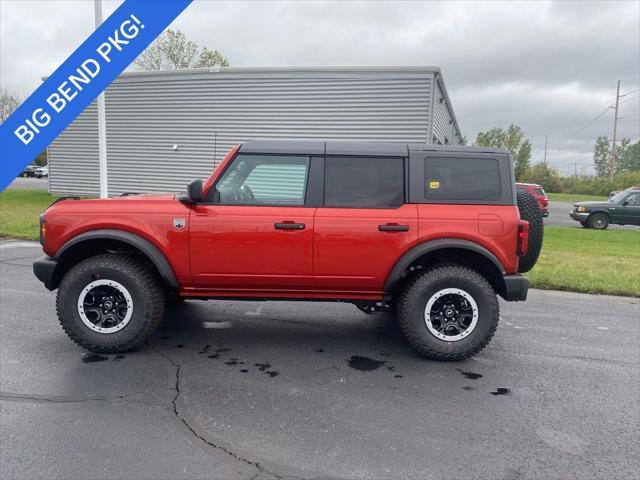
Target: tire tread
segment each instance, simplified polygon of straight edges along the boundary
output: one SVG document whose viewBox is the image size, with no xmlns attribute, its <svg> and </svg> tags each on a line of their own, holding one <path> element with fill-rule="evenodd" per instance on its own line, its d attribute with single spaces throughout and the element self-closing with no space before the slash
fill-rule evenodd
<svg viewBox="0 0 640 480">
<path fill-rule="evenodd" d="M 414 276 L 400 295 L 397 306 L 398 312 L 398 322 L 403 333 L 412 347 L 423 356 L 432 360 L 445 361 L 460 361 L 475 355 L 485 348 L 495 334 L 499 319 L 499 304 L 493 288 L 487 280 L 475 270 L 459 265 L 446 265 L 432 268 Z M 411 319 L 410 306 L 422 292 L 426 288 L 433 282 L 444 278 L 459 277 L 475 282 L 489 300 L 492 324 L 488 333 L 479 344 L 466 351 L 458 353 L 445 353 L 434 350 L 420 340 L 419 336 Z"/>
<path fill-rule="evenodd" d="M 100 254 L 81 261 L 68 272 L 63 279 L 58 289 L 56 301 L 56 311 L 59 322 L 67 336 L 78 345 L 90 351 L 98 353 L 124 353 L 134 350 L 144 343 L 152 334 L 161 322 L 164 309 L 165 300 L 162 288 L 156 274 L 149 267 L 132 255 L 126 254 Z M 93 265 L 97 267 L 106 267 L 118 270 L 134 279 L 142 291 L 144 296 L 150 300 L 145 311 L 145 321 L 141 330 L 128 341 L 113 345 L 105 346 L 93 344 L 85 340 L 68 325 L 64 318 L 64 306 L 69 292 L 67 286 L 72 283 L 75 278 Z"/>
</svg>

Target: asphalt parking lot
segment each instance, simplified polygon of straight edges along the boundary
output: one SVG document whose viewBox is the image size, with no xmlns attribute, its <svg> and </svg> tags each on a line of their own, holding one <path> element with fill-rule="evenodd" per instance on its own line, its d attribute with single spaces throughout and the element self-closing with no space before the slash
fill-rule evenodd
<svg viewBox="0 0 640 480">
<path fill-rule="evenodd" d="M 13 189 L 28 189 L 43 190 L 48 191 L 48 178 L 22 177 L 18 177 L 7 187 Z"/>
<path fill-rule="evenodd" d="M 31 243 L 7 242 L 0 244 L 0 478 L 190 478 L 259 479 L 288 478 L 512 478 L 637 478 L 640 468 L 640 304 L 638 299 L 538 291 L 532 291 L 528 303 L 502 303 L 502 320 L 495 339 L 483 353 L 463 363 L 438 363 L 420 359 L 407 346 L 388 315 L 368 316 L 347 304 L 216 302 L 189 302 L 168 310 L 164 324 L 143 350 L 124 355 L 90 355 L 68 341 L 55 319 L 55 294 L 45 290 L 32 275 L 31 262 L 42 253 Z"/>
</svg>

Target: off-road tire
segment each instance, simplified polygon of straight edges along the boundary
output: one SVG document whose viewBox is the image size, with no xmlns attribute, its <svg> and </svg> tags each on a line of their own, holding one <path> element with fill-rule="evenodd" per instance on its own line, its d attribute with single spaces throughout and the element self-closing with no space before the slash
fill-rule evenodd
<svg viewBox="0 0 640 480">
<path fill-rule="evenodd" d="M 608 216 L 603 213 L 595 213 L 590 215 L 587 222 L 589 227 L 594 229 L 601 230 L 606 230 L 608 227 L 610 222 Z"/>
<path fill-rule="evenodd" d="M 59 321 L 66 334 L 78 345 L 90 351 L 100 353 L 123 353 L 136 349 L 150 337 L 161 321 L 164 312 L 165 300 L 162 286 L 155 272 L 147 265 L 131 254 L 101 254 L 81 261 L 67 272 L 58 288 L 56 307 Z M 83 288 L 96 279 L 113 280 L 123 285 L 131 295 L 133 302 L 133 313 L 127 325 L 115 333 L 106 334 L 95 332 L 84 324 L 78 311 L 78 299 Z"/>
<path fill-rule="evenodd" d="M 491 285 L 484 277 L 474 270 L 463 266 L 453 265 L 449 266 L 439 266 L 418 275 L 410 281 L 398 300 L 397 305 L 399 327 L 412 347 L 420 354 L 429 359 L 443 361 L 460 361 L 477 354 L 489 343 L 495 332 L 499 319 L 499 304 L 495 293 Z M 477 304 L 479 313 L 477 325 L 468 337 L 453 342 L 440 339 L 431 333 L 427 327 L 425 319 L 425 308 L 430 297 L 444 288 L 458 288 L 470 294 Z"/>
<path fill-rule="evenodd" d="M 530 271 L 536 263 L 542 248 L 544 227 L 542 213 L 537 202 L 534 197 L 525 191 L 517 192 L 517 202 L 521 220 L 528 220 L 529 226 L 528 248 L 525 255 L 519 258 L 518 272 L 523 273 Z"/>
</svg>

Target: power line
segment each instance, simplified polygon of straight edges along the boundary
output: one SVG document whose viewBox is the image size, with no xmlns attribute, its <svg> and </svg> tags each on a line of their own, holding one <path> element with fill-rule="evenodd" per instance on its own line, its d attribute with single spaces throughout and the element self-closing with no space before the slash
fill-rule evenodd
<svg viewBox="0 0 640 480">
<path fill-rule="evenodd" d="M 620 95 L 620 97 L 623 97 L 636 92 L 640 91 L 640 88 L 637 89 L 629 92 L 628 92 L 624 94 Z"/>
<path fill-rule="evenodd" d="M 572 134 L 575 135 L 581 132 L 591 125 L 606 113 L 608 112 L 611 107 L 609 106 L 608 106 L 600 113 L 590 121 L 581 128 L 574 133 Z"/>
<path fill-rule="evenodd" d="M 622 103 L 626 103 L 634 100 L 640 98 L 640 95 L 638 95 L 636 96 L 631 98 L 620 102 L 622 105 Z"/>
</svg>

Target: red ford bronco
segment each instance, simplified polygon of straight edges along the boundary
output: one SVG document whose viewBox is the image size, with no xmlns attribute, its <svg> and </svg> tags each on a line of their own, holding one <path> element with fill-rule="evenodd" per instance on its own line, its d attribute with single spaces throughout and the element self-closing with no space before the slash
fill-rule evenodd
<svg viewBox="0 0 640 480">
<path fill-rule="evenodd" d="M 139 194 L 107 199 L 59 199 L 41 215 L 40 235 L 45 255 L 34 263 L 34 273 L 50 291 L 57 288 L 57 314 L 62 327 L 74 342 L 91 351 L 111 353 L 128 351 L 142 344 L 160 323 L 166 303 L 186 299 L 306 300 L 351 302 L 368 313 L 393 309 L 408 341 L 423 356 L 439 360 L 461 360 L 479 352 L 491 340 L 499 319 L 498 294 L 508 301 L 523 301 L 527 297 L 528 280 L 519 273 L 529 270 L 536 261 L 542 238 L 542 220 L 536 201 L 525 192 L 516 196 L 512 162 L 506 150 L 415 144 L 356 143 L 321 141 L 254 141 L 235 146 L 206 181 L 192 180 L 186 194 Z"/>
</svg>

